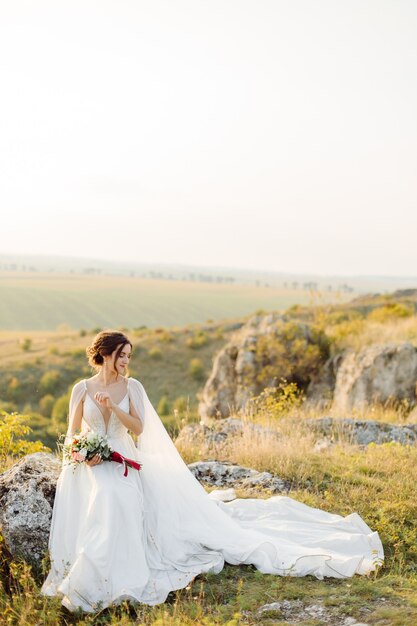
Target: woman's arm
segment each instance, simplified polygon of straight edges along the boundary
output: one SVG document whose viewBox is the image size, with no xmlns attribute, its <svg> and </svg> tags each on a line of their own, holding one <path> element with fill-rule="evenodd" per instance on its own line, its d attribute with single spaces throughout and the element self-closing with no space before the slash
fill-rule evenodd
<svg viewBox="0 0 417 626">
<path fill-rule="evenodd" d="M 133 406 L 131 406 L 128 413 L 122 410 L 117 404 L 111 403 L 111 407 L 114 412 L 123 424 L 130 430 L 135 434 L 139 436 L 143 431 L 143 426 L 142 421 L 140 417 L 135 410 Z"/>
<path fill-rule="evenodd" d="M 129 413 L 122 410 L 119 405 L 113 402 L 108 392 L 97 392 L 94 397 L 98 403 L 104 407 L 112 409 L 121 422 L 130 430 L 135 434 L 139 436 L 143 431 L 143 423 L 141 417 L 137 412 L 131 402 L 130 404 Z"/>
</svg>

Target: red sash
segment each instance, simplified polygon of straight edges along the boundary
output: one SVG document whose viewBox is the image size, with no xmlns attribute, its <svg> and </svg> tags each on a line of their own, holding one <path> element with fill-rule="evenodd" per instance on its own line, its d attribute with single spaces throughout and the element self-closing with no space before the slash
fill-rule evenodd
<svg viewBox="0 0 417 626">
<path fill-rule="evenodd" d="M 128 466 L 138 470 L 140 470 L 141 466 L 141 464 L 131 459 L 125 457 L 119 453 L 115 451 L 111 453 L 110 459 L 113 461 L 124 464 L 125 466 L 124 476 L 127 476 L 128 472 Z"/>
</svg>

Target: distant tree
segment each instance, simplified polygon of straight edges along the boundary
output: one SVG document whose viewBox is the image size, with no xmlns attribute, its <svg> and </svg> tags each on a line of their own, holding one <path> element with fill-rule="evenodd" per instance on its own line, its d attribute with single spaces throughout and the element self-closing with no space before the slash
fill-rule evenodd
<svg viewBox="0 0 417 626">
<path fill-rule="evenodd" d="M 26 338 L 22 340 L 21 345 L 22 350 L 26 352 L 31 350 L 32 346 L 32 341 L 30 338 Z"/>
</svg>

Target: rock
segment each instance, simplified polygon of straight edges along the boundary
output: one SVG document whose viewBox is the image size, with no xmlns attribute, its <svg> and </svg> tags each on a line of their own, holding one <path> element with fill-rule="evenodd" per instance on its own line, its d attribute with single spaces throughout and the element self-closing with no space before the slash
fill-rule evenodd
<svg viewBox="0 0 417 626">
<path fill-rule="evenodd" d="M 11 468 L 0 475 L 0 529 L 4 539 L 6 547 L 13 556 L 19 556 L 35 564 L 40 562 L 47 548 L 56 484 L 61 468 L 61 461 L 55 456 L 49 453 L 37 452 L 26 456 L 19 461 Z"/>
<path fill-rule="evenodd" d="M 244 488 L 263 488 L 276 493 L 288 492 L 290 487 L 289 483 L 267 472 L 263 472 L 226 462 L 214 461 L 200 461 L 187 465 L 193 474 L 199 481 L 210 485 L 221 486 L 238 486 Z"/>
<path fill-rule="evenodd" d="M 265 604 L 258 609 L 257 613 L 261 615 L 267 613 L 282 617 L 285 621 L 290 620 L 310 620 L 308 619 L 320 620 L 320 623 L 330 623 L 332 619 L 331 613 L 323 606 L 319 604 L 306 605 L 300 600 L 296 600 L 292 601 L 288 600 L 282 600 L 284 601 Z"/>
<path fill-rule="evenodd" d="M 269 603 L 262 606 L 258 609 L 258 613 L 262 614 L 266 612 L 281 613 L 281 603 L 279 602 L 272 602 L 274 603 Z"/>
<path fill-rule="evenodd" d="M 323 438 L 316 441 L 313 448 L 315 452 L 322 452 L 322 451 L 330 449 L 332 446 L 332 442 L 331 440 L 327 438 Z"/>
<path fill-rule="evenodd" d="M 372 420 L 359 420 L 351 418 L 336 418 L 329 416 L 315 419 L 306 419 L 301 423 L 318 434 L 318 438 L 314 445 L 314 450 L 319 452 L 328 449 L 339 439 L 348 441 L 356 445 L 368 445 L 372 443 L 380 444 L 384 443 L 395 442 L 405 445 L 417 443 L 417 423 L 402 425 L 379 422 Z M 278 431 L 266 428 L 258 424 L 233 418 L 227 418 L 213 421 L 210 427 L 203 423 L 186 425 L 179 434 L 175 442 L 185 445 L 199 441 L 209 444 L 220 445 L 226 442 L 229 438 L 242 436 L 246 432 L 258 436 L 279 439 L 284 436 Z"/>
<path fill-rule="evenodd" d="M 198 440 L 203 440 L 210 443 L 223 443 L 230 437 L 243 435 L 246 429 L 255 434 L 278 438 L 281 436 L 278 431 L 266 428 L 256 423 L 235 418 L 230 417 L 217 420 L 212 420 L 210 424 L 206 424 L 202 422 L 194 424 L 190 424 L 182 428 L 176 439 L 176 443 L 194 443 Z"/>
<path fill-rule="evenodd" d="M 344 353 L 340 353 L 328 359 L 319 373 L 310 383 L 306 391 L 305 407 L 313 406 L 319 409 L 322 408 L 326 408 L 332 403 L 338 369 L 343 361 Z"/>
<path fill-rule="evenodd" d="M 222 326 L 222 330 L 225 332 L 235 331 L 240 329 L 244 324 L 244 322 L 235 322 L 233 323 L 229 323 Z"/>
<path fill-rule="evenodd" d="M 309 605 L 305 604 L 300 600 L 284 600 L 282 601 L 269 603 L 262 606 L 255 612 L 259 615 L 265 617 L 271 616 L 280 619 L 280 621 L 290 622 L 294 624 L 314 620 L 314 623 L 327 624 L 330 626 L 368 626 L 367 624 L 357 622 L 356 618 L 350 617 L 343 618 L 339 616 L 319 603 Z"/>
<path fill-rule="evenodd" d="M 316 442 L 317 450 L 325 449 L 326 445 L 330 445 L 329 439 L 333 441 L 341 438 L 349 441 L 354 444 L 361 445 L 368 445 L 371 443 L 379 444 L 393 442 L 397 442 L 404 445 L 409 444 L 413 444 L 417 442 L 417 424 L 399 425 L 379 422 L 371 420 L 357 420 L 348 418 L 342 419 L 330 417 L 324 417 L 317 419 L 309 419 L 305 421 L 309 428 L 329 438 L 324 440 L 322 439 Z"/>
<path fill-rule="evenodd" d="M 406 401 L 413 407 L 416 402 L 417 358 L 417 348 L 408 343 L 398 344 L 376 345 L 365 348 L 357 353 L 350 351 L 346 353 L 337 370 L 332 408 L 343 411 L 350 410 L 356 408 L 362 409 L 373 403 L 385 403 L 391 401 Z"/>
<path fill-rule="evenodd" d="M 358 622 L 355 618 L 351 617 L 346 617 L 348 618 L 345 618 L 342 624 L 342 626 L 368 626 L 368 625 L 362 622 Z"/>
<path fill-rule="evenodd" d="M 223 419 L 244 408 L 249 398 L 259 395 L 267 386 L 276 387 L 283 378 L 296 381 L 299 386 L 306 386 L 324 364 L 328 355 L 324 346 L 323 337 L 313 332 L 308 324 L 292 320 L 287 316 L 277 313 L 271 313 L 264 315 L 254 315 L 237 331 L 233 333 L 228 343 L 214 358 L 212 371 L 200 396 L 199 414 L 205 423 L 211 418 Z M 312 347 L 314 348 L 308 362 L 299 367 L 300 356 Z"/>
</svg>

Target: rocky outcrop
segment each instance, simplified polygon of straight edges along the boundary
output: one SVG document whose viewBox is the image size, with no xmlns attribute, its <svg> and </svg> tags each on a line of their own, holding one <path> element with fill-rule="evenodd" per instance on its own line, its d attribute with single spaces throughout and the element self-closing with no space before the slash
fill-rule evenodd
<svg viewBox="0 0 417 626">
<path fill-rule="evenodd" d="M 400 425 L 385 423 L 369 420 L 340 419 L 329 417 L 305 420 L 305 424 L 320 435 L 325 437 L 329 441 L 334 441 L 340 439 L 359 445 L 368 445 L 372 443 L 380 444 L 392 442 L 396 442 L 405 445 L 417 443 L 417 424 Z M 323 449 L 327 446 L 322 445 Z"/>
<path fill-rule="evenodd" d="M 4 538 L 6 547 L 13 556 L 20 556 L 35 564 L 39 562 L 47 549 L 52 511 L 56 484 L 62 464 L 57 457 L 48 453 L 37 452 L 24 457 L 7 471 L 0 475 L 0 531 Z"/>
<path fill-rule="evenodd" d="M 195 423 L 184 426 L 181 430 L 176 439 L 176 443 L 183 445 L 195 443 L 198 440 L 203 440 L 208 443 L 218 444 L 224 442 L 231 437 L 240 436 L 244 434 L 245 430 L 254 435 L 262 435 L 276 438 L 280 437 L 280 433 L 276 430 L 269 429 L 253 422 L 240 420 L 242 419 L 229 417 L 213 421 L 209 425 L 204 423 Z"/>
<path fill-rule="evenodd" d="M 313 405 L 317 408 L 327 408 L 332 404 L 336 382 L 337 373 L 344 358 L 344 353 L 340 353 L 328 359 L 319 373 L 310 383 L 306 391 L 306 400 L 305 405 Z"/>
<path fill-rule="evenodd" d="M 229 342 L 215 357 L 211 374 L 200 395 L 199 413 L 203 421 L 208 423 L 211 418 L 222 419 L 237 413 L 244 408 L 250 398 L 258 395 L 267 387 L 277 387 L 282 378 L 295 384 L 305 392 L 306 404 L 325 409 L 330 408 L 345 412 L 355 409 L 365 409 L 367 405 L 406 402 L 411 409 L 416 405 L 417 361 L 417 348 L 409 343 L 376 345 L 368 346 L 357 352 L 350 349 L 329 358 L 328 338 L 308 324 L 277 313 L 255 315 L 233 333 Z"/>
<path fill-rule="evenodd" d="M 313 331 L 308 324 L 293 321 L 284 315 L 273 313 L 265 315 L 255 315 L 239 330 L 233 334 L 229 342 L 215 357 L 211 374 L 200 396 L 199 413 L 204 422 L 212 418 L 222 419 L 244 408 L 248 400 L 253 396 L 259 395 L 267 386 L 276 387 L 284 377 L 288 382 L 295 381 L 300 387 L 306 387 L 325 363 L 327 357 L 325 336 Z"/>
<path fill-rule="evenodd" d="M 332 408 L 341 411 L 348 411 L 354 408 L 362 409 L 373 403 L 381 403 L 407 401 L 412 407 L 416 402 L 417 362 L 417 348 L 408 343 L 398 344 L 376 345 L 365 348 L 358 353 L 348 352 L 344 357 L 337 369 Z"/>
<path fill-rule="evenodd" d="M 274 493 L 288 492 L 289 488 L 289 483 L 267 472 L 262 472 L 249 468 L 229 463 L 212 460 L 213 461 L 201 461 L 189 464 L 188 467 L 196 478 L 201 482 L 213 486 L 230 487 L 230 486 L 248 489 L 266 489 Z"/>
<path fill-rule="evenodd" d="M 414 445 L 417 441 L 417 423 L 401 425 L 379 422 L 372 420 L 360 420 L 348 418 L 336 418 L 329 416 L 316 419 L 306 419 L 299 423 L 309 430 L 317 434 L 317 439 L 315 449 L 320 450 L 328 448 L 330 444 L 338 440 L 342 440 L 358 445 L 367 445 L 371 443 L 381 444 L 395 442 L 405 445 Z M 214 421 L 210 427 L 204 424 L 193 424 L 185 426 L 180 432 L 176 440 L 178 444 L 187 445 L 201 441 L 212 445 L 214 449 L 232 438 L 240 437 L 246 432 L 254 438 L 262 436 L 279 440 L 283 437 L 279 430 L 279 421 L 276 430 L 270 429 L 255 423 L 234 418 L 226 418 Z"/>
</svg>

